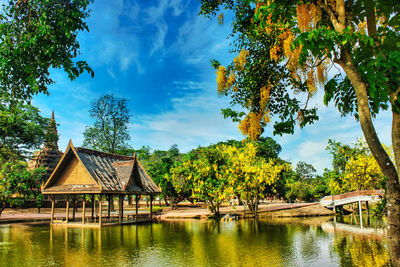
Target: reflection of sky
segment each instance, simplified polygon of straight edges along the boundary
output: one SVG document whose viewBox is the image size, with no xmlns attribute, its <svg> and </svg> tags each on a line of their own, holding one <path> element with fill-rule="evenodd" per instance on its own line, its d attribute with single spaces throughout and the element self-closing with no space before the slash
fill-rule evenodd
<svg viewBox="0 0 400 267">
<path fill-rule="evenodd" d="M 85 75 L 71 83 L 65 74 L 58 70 L 52 72 L 56 84 L 50 87 L 50 97 L 39 96 L 34 99 L 34 104 L 39 106 L 44 116 L 50 116 L 51 110 L 55 110 L 56 119 L 59 124 L 60 148 L 65 149 L 70 137 L 76 146 L 82 145 L 84 127 L 92 122 L 88 115 L 90 102 L 105 93 L 111 93 L 128 99 L 132 118 L 130 129 L 133 147 L 138 148 L 146 144 L 155 149 L 167 149 L 173 144 L 177 144 L 181 151 L 185 152 L 200 145 L 206 146 L 224 140 L 241 138 L 237 125 L 228 120 L 224 120 L 219 110 L 227 105 L 229 100 L 217 96 L 216 89 L 215 74 L 209 63 L 210 58 L 217 58 L 224 64 L 228 64 L 234 56 L 228 53 L 230 41 L 226 39 L 230 30 L 230 19 L 227 13 L 225 17 L 225 25 L 219 25 L 216 21 L 197 16 L 199 9 L 199 1 L 179 0 L 168 1 L 96 0 L 92 6 L 92 13 L 88 21 L 90 32 L 80 33 L 81 57 L 87 61 L 95 72 L 95 79 Z M 297 129 L 294 135 L 275 138 L 283 146 L 282 157 L 295 163 L 300 160 L 313 164 L 319 172 L 330 165 L 329 155 L 325 150 L 329 137 L 344 142 L 353 142 L 362 135 L 360 128 L 353 118 L 344 119 L 331 107 L 327 108 L 322 105 L 322 95 L 317 95 L 311 103 L 320 107 L 320 122 L 304 129 Z M 388 112 L 377 118 L 377 129 L 385 143 L 390 143 L 390 118 Z M 266 131 L 266 135 L 272 135 L 271 125 Z"/>
</svg>

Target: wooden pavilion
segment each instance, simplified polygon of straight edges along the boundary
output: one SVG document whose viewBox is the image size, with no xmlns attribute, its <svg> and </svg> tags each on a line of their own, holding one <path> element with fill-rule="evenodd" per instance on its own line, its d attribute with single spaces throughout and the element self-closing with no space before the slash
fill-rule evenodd
<svg viewBox="0 0 400 267">
<path fill-rule="evenodd" d="M 49 195 L 52 202 L 51 217 L 51 224 L 95 225 L 97 226 L 133 223 L 153 220 L 152 207 L 152 201 L 150 202 L 150 214 L 138 214 L 139 196 L 146 195 L 153 199 L 153 196 L 161 193 L 160 189 L 152 180 L 146 172 L 135 155 L 131 157 L 101 152 L 89 149 L 77 147 L 73 147 L 72 141 L 70 141 L 65 152 L 47 181 L 42 188 L 43 195 Z M 136 210 L 135 214 L 126 214 L 124 217 L 124 198 L 128 195 L 136 195 Z M 66 199 L 66 212 L 65 217 L 57 218 L 54 217 L 54 206 L 57 199 Z M 111 204 L 114 197 L 118 197 L 119 201 L 118 216 L 111 216 Z M 75 221 L 75 207 L 76 203 L 82 201 L 82 218 L 80 222 Z M 92 203 L 91 216 L 86 215 L 85 202 L 89 197 Z M 108 206 L 107 217 L 103 213 L 103 200 L 105 197 L 108 201 Z M 71 220 L 69 215 L 70 205 L 71 201 L 73 206 L 73 215 Z M 96 202 L 98 209 L 95 209 Z M 94 213 L 98 210 L 97 214 Z"/>
</svg>

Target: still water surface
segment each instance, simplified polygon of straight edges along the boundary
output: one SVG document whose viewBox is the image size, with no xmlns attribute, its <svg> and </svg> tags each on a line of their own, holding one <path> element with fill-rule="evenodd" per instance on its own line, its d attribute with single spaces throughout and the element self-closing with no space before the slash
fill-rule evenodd
<svg viewBox="0 0 400 267">
<path fill-rule="evenodd" d="M 319 218 L 312 219 L 294 219 L 244 220 L 218 223 L 211 221 L 172 221 L 157 223 L 150 225 L 134 225 L 107 227 L 101 229 L 83 228 L 70 228 L 15 224 L 11 225 L 0 225 L 0 266 L 132 266 L 316 266 L 320 267 L 337 266 L 381 266 L 388 262 L 387 244 L 384 235 L 379 229 L 369 228 L 360 229 L 358 226 L 336 223 Z"/>
</svg>

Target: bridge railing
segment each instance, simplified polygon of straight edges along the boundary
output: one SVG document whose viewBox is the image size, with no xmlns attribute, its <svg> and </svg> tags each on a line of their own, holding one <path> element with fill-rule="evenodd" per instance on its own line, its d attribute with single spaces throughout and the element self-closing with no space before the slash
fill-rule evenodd
<svg viewBox="0 0 400 267">
<path fill-rule="evenodd" d="M 369 196 L 373 195 L 378 196 L 382 196 L 386 193 L 385 192 L 382 188 L 382 190 L 359 190 L 351 192 L 336 195 L 328 196 L 327 196 L 320 200 L 325 202 L 328 201 L 332 201 L 344 199 L 353 197 L 362 196 Z"/>
</svg>

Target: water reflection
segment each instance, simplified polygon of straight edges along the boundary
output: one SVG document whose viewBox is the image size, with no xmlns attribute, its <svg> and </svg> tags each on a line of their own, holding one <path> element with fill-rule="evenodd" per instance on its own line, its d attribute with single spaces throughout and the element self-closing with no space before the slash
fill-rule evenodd
<svg viewBox="0 0 400 267">
<path fill-rule="evenodd" d="M 40 226 L 12 225 L 0 226 L 0 266 L 174 266 L 305 266 L 309 265 L 340 266 L 382 266 L 388 262 L 388 256 L 384 234 L 377 238 L 369 234 L 361 234 L 348 231 L 340 231 L 341 226 L 333 222 L 328 218 L 316 218 L 312 219 L 265 219 L 261 221 L 247 220 L 228 222 L 202 221 L 174 221 L 148 225 L 137 225 L 96 228 L 71 228 Z"/>
</svg>

